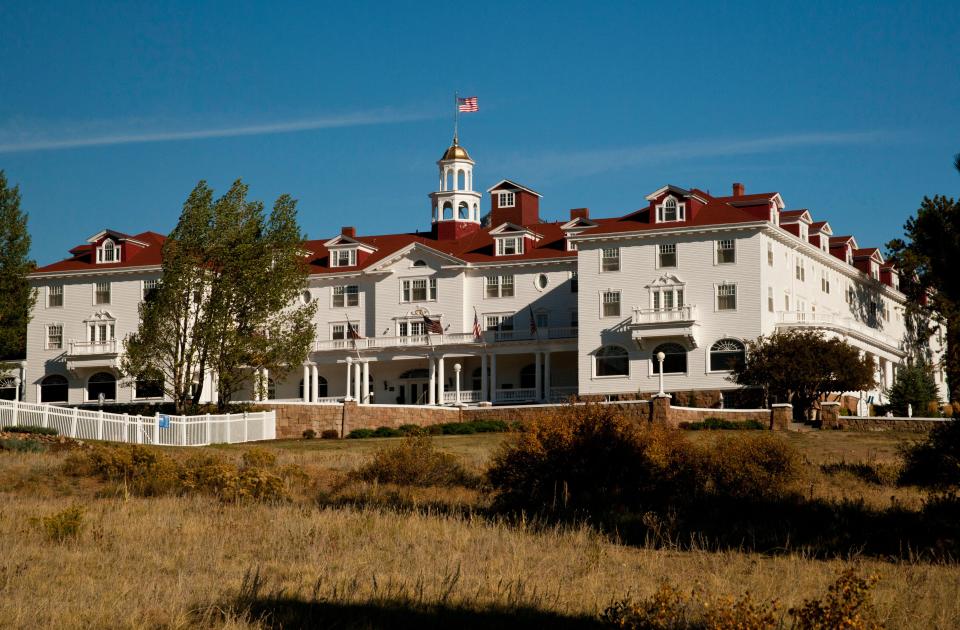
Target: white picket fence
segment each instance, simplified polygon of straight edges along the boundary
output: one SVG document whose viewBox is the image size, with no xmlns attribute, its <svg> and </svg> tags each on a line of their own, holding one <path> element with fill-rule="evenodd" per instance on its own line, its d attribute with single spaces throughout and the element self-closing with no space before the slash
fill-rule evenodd
<svg viewBox="0 0 960 630">
<path fill-rule="evenodd" d="M 55 428 L 61 436 L 87 440 L 100 440 L 169 446 L 200 446 L 218 443 L 238 443 L 276 439 L 276 411 L 266 411 L 232 414 L 210 414 L 194 416 L 184 416 L 157 414 L 150 416 L 108 413 L 102 411 L 14 401 L 0 400 L 0 426 L 37 426 Z"/>
</svg>

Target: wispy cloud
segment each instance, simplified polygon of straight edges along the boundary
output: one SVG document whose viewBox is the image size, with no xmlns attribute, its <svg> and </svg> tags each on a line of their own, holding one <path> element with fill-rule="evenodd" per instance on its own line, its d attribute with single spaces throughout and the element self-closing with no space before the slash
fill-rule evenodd
<svg viewBox="0 0 960 630">
<path fill-rule="evenodd" d="M 58 150 L 100 146 L 178 141 L 288 133 L 315 130 L 362 126 L 404 123 L 436 118 L 439 114 L 426 112 L 387 110 L 370 111 L 324 116 L 320 117 L 223 127 L 212 127 L 197 129 L 143 129 L 119 131 L 104 131 L 82 134 L 65 132 L 55 133 L 48 131 L 0 131 L 0 153 L 10 153 Z M 101 130 L 106 125 L 100 124 Z"/>
<path fill-rule="evenodd" d="M 855 132 L 818 132 L 776 135 L 742 139 L 722 138 L 689 140 L 616 148 L 563 152 L 518 156 L 511 160 L 511 166 L 523 171 L 532 171 L 544 175 L 591 175 L 623 168 L 694 159 L 769 153 L 807 147 L 873 144 L 891 140 L 892 134 L 879 131 L 859 131 Z"/>
</svg>

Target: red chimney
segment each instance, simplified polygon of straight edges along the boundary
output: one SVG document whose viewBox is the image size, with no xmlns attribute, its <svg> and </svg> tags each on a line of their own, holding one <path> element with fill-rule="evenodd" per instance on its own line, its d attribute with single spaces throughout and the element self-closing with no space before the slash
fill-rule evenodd
<svg viewBox="0 0 960 630">
<path fill-rule="evenodd" d="M 733 197 L 740 197 L 744 196 L 745 192 L 745 188 L 744 184 L 740 183 L 733 183 L 732 187 L 733 193 Z"/>
<path fill-rule="evenodd" d="M 343 226 L 341 233 L 342 235 L 351 238 L 356 238 L 356 231 L 355 227 L 351 226 Z"/>
<path fill-rule="evenodd" d="M 570 219 L 573 220 L 579 218 L 585 219 L 589 219 L 589 208 L 576 208 L 570 210 Z"/>
</svg>

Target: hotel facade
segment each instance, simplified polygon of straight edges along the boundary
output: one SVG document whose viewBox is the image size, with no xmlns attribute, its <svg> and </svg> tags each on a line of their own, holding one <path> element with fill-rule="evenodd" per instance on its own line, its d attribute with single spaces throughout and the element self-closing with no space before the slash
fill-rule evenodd
<svg viewBox="0 0 960 630">
<path fill-rule="evenodd" d="M 737 386 L 730 381 L 730 366 L 744 359 L 745 341 L 786 329 L 817 329 L 843 338 L 874 360 L 879 388 L 851 395 L 880 402 L 905 356 L 905 302 L 896 270 L 875 247 L 861 247 L 853 236 L 837 234 L 808 210 L 790 210 L 778 193 L 748 193 L 737 183 L 726 197 L 666 184 L 637 202 L 640 209 L 615 217 L 593 217 L 587 208 L 569 210 L 569 219 L 551 222 L 540 220 L 540 193 L 507 179 L 487 189 L 490 206 L 482 218 L 483 194 L 474 189 L 474 161 L 456 140 L 439 159 L 437 190 L 429 194 L 431 225 L 411 233 L 364 236 L 347 226 L 329 238 L 307 241 L 310 276 L 300 300 L 318 302 L 315 343 L 305 362 L 281 378 L 259 371 L 240 398 L 258 399 L 254 379 L 261 379 L 267 399 L 321 403 L 351 399 L 363 404 L 514 404 L 562 401 L 573 395 L 630 396 L 658 391 L 661 366 L 667 392 L 700 392 L 716 403 L 735 404 Z M 0 395 L 36 402 L 86 404 L 160 401 L 163 395 L 154 385 L 123 379 L 117 371 L 125 337 L 137 329 L 139 304 L 160 282 L 162 235 L 150 232 L 133 235 L 103 229 L 70 251 L 70 257 L 38 269 L 30 278 L 39 295 L 29 327 L 27 356 L 19 371 L 0 383 Z M 944 399 L 946 390 L 941 365 L 943 340 L 935 337 L 936 378 Z"/>
</svg>

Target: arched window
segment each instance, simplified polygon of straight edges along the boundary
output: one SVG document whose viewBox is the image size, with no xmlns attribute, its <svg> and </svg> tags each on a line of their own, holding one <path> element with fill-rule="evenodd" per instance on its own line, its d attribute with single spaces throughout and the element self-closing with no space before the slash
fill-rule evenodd
<svg viewBox="0 0 960 630">
<path fill-rule="evenodd" d="M 666 356 L 663 363 L 664 374 L 671 374 L 686 373 L 687 369 L 687 350 L 681 345 L 674 343 L 667 343 L 654 348 L 651 358 L 653 365 L 653 374 L 660 374 L 660 363 L 657 355 L 661 352 Z"/>
<path fill-rule="evenodd" d="M 457 175 L 457 190 L 466 190 L 466 176 L 464 170 L 458 170 Z"/>
<path fill-rule="evenodd" d="M 473 215 L 471 219 L 478 222 L 480 214 L 479 212 L 479 208 L 478 204 L 475 203 L 473 207 Z"/>
<path fill-rule="evenodd" d="M 151 398 L 162 398 L 164 394 L 162 378 L 145 376 L 137 378 L 134 385 L 135 389 L 134 394 L 134 398 L 140 399 Z"/>
<path fill-rule="evenodd" d="M 596 376 L 629 376 L 629 356 L 627 350 L 619 346 L 606 346 L 599 349 L 595 355 L 595 368 Z"/>
<path fill-rule="evenodd" d="M 470 217 L 470 213 L 469 206 L 467 202 L 460 202 L 458 212 L 458 218 L 464 220 L 468 220 Z"/>
<path fill-rule="evenodd" d="M 529 364 L 520 369 L 520 388 L 525 389 L 532 389 L 536 387 L 536 366 L 533 364 Z"/>
<path fill-rule="evenodd" d="M 105 372 L 99 372 L 90 377 L 87 384 L 87 401 L 98 401 L 102 393 L 104 400 L 116 401 L 116 377 L 112 374 Z"/>
<path fill-rule="evenodd" d="M 17 394 L 18 394 L 16 382 L 14 378 L 10 377 L 11 378 L 4 378 L 0 379 L 0 400 L 15 400 L 18 398 Z"/>
<path fill-rule="evenodd" d="M 443 204 L 443 211 L 441 216 L 441 220 L 453 219 L 453 207 L 451 202 L 448 201 Z"/>
<path fill-rule="evenodd" d="M 412 265 L 414 267 L 424 267 L 426 266 L 426 262 L 421 259 L 417 259 L 419 260 L 414 261 Z"/>
<path fill-rule="evenodd" d="M 743 343 L 735 339 L 721 339 L 714 344 L 710 349 L 710 371 L 732 371 L 743 365 L 745 361 L 745 347 Z"/>
<path fill-rule="evenodd" d="M 444 190 L 448 191 L 452 190 L 453 186 L 453 173 L 452 169 L 447 169 L 445 172 L 445 183 Z"/>
<path fill-rule="evenodd" d="M 69 387 L 67 378 L 61 375 L 49 375 L 42 380 L 40 384 L 40 403 L 68 402 L 68 389 Z"/>
</svg>

